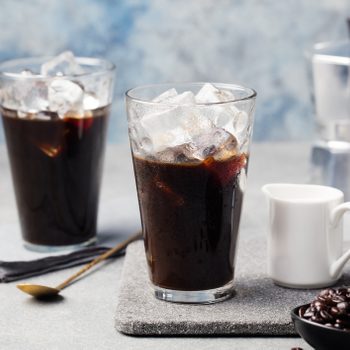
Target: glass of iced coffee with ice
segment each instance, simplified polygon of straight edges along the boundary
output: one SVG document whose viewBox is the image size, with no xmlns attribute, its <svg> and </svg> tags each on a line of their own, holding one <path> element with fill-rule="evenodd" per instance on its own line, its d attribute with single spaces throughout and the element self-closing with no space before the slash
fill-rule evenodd
<svg viewBox="0 0 350 350">
<path fill-rule="evenodd" d="M 28 248 L 41 251 L 75 248 L 93 243 L 96 239 L 97 212 L 108 118 L 112 97 L 115 66 L 108 61 L 91 58 L 77 58 L 70 52 L 65 52 L 58 56 L 51 58 L 33 58 L 8 61 L 0 65 L 0 104 L 2 119 L 12 174 L 21 228 L 25 244 Z"/>
<path fill-rule="evenodd" d="M 230 84 L 188 83 L 168 85 L 163 84 L 140 87 L 129 90 L 126 95 L 129 131 L 147 261 L 152 286 L 157 298 L 173 302 L 194 303 L 214 303 L 232 296 L 236 246 L 249 156 L 249 148 L 252 131 L 256 93 L 252 89 Z"/>
</svg>

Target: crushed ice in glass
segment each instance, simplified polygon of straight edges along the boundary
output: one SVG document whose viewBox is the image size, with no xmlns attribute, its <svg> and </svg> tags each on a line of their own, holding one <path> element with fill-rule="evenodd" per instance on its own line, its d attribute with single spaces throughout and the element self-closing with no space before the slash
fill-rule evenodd
<svg viewBox="0 0 350 350">
<path fill-rule="evenodd" d="M 160 152 L 156 153 L 155 158 L 163 162 L 183 162 L 202 161 L 212 156 L 216 160 L 224 160 L 234 155 L 237 147 L 237 140 L 231 133 L 219 128 L 214 128 L 205 134 L 199 134 L 193 138 L 191 142 L 178 145 L 174 147 L 169 147 Z"/>
<path fill-rule="evenodd" d="M 225 102 L 233 102 L 237 100 L 232 92 L 226 89 L 219 89 L 211 84 L 205 83 L 195 96 L 192 91 L 186 91 L 179 94 L 174 88 L 168 90 L 151 100 L 157 104 L 152 107 L 152 112 L 145 113 L 139 120 L 138 135 L 142 129 L 143 136 L 148 140 L 147 147 L 140 147 L 145 153 L 165 162 L 181 162 L 202 161 L 209 157 L 219 160 L 223 160 L 233 156 L 240 150 L 241 145 L 246 145 L 248 134 L 249 120 L 248 115 L 244 110 L 240 110 L 234 103 L 221 103 Z"/>
<path fill-rule="evenodd" d="M 235 97 L 233 93 L 227 90 L 219 89 L 217 88 L 213 85 L 209 83 L 205 83 L 203 86 L 195 96 L 197 104 L 198 103 L 215 103 L 233 101 L 235 100 Z"/>
<path fill-rule="evenodd" d="M 165 101 L 169 99 L 178 95 L 178 94 L 175 88 L 173 88 L 168 90 L 156 97 L 151 101 L 156 102 L 160 102 Z"/>
<path fill-rule="evenodd" d="M 77 116 L 84 117 L 84 111 L 96 109 L 106 104 L 101 99 L 101 92 L 103 87 L 97 86 L 95 92 L 85 91 L 84 85 L 73 78 L 86 73 L 82 66 L 81 66 L 71 51 L 66 51 L 42 64 L 40 70 L 40 74 L 35 73 L 29 69 L 24 69 L 21 73 L 22 77 L 38 76 L 51 77 L 51 79 L 43 80 L 26 80 L 10 83 L 0 91 L 0 102 L 6 108 L 12 109 L 17 111 L 18 117 L 23 118 L 49 120 L 53 118 L 64 118 L 67 112 L 75 112 Z M 96 94 L 97 90 L 99 93 L 99 98 Z M 101 84 L 106 82 L 102 81 Z"/>
<path fill-rule="evenodd" d="M 71 51 L 65 51 L 46 62 L 41 66 L 40 74 L 44 76 L 72 76 L 84 74 L 84 70 L 79 64 L 76 59 L 74 55 Z"/>
<path fill-rule="evenodd" d="M 76 111 L 81 111 L 83 104 L 84 93 L 83 89 L 80 85 L 69 80 L 57 78 L 53 80 L 49 85 L 48 92 L 49 110 L 57 112 L 60 117 L 64 117 L 67 112 L 71 110 Z"/>
<path fill-rule="evenodd" d="M 84 93 L 83 102 L 83 106 L 84 110 L 90 110 L 97 109 L 100 105 L 98 97 L 95 94 L 86 92 Z"/>
</svg>

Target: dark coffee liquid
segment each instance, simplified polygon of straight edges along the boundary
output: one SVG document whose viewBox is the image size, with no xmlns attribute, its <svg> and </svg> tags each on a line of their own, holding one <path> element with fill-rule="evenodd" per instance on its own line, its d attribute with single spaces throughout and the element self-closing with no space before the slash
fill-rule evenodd
<svg viewBox="0 0 350 350">
<path fill-rule="evenodd" d="M 74 115 L 61 119 L 51 113 L 52 119 L 44 120 L 38 119 L 36 115 L 19 118 L 16 111 L 5 109 L 1 110 L 3 123 L 7 144 L 20 220 L 21 226 L 25 241 L 34 244 L 59 246 L 76 244 L 84 242 L 95 236 L 96 232 L 97 215 L 100 181 L 101 179 L 109 106 L 86 112 L 85 118 L 78 118 Z"/>
<path fill-rule="evenodd" d="M 164 163 L 133 157 L 135 174 L 138 191 L 140 208 L 142 218 L 146 252 L 151 278 L 154 284 L 161 287 L 176 290 L 186 290 L 190 291 L 211 289 L 223 286 L 234 278 L 234 260 L 243 194 L 238 184 L 239 174 L 242 168 L 246 166 L 246 156 L 243 154 L 234 156 L 224 161 L 217 161 L 210 157 L 200 163 L 182 163 L 178 164 Z"/>
</svg>

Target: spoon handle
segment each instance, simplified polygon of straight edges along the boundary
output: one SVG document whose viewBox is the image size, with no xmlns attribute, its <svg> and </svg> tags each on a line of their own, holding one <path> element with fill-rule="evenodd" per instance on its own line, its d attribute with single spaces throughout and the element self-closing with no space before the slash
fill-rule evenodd
<svg viewBox="0 0 350 350">
<path fill-rule="evenodd" d="M 104 260 L 123 249 L 130 243 L 142 237 L 142 234 L 143 233 L 139 232 L 113 247 L 93 260 L 73 275 L 57 286 L 56 289 L 61 290 L 67 286 L 68 284 L 81 275 L 100 262 Z"/>
</svg>

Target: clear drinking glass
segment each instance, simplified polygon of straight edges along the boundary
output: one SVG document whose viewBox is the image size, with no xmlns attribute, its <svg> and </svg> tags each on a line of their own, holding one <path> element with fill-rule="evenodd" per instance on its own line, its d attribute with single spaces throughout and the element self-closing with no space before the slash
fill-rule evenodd
<svg viewBox="0 0 350 350">
<path fill-rule="evenodd" d="M 226 299 L 233 294 L 233 283 L 236 245 L 249 155 L 249 146 L 251 137 L 256 94 L 254 90 L 235 85 L 219 84 L 187 83 L 185 84 L 164 84 L 139 87 L 129 90 L 126 95 L 129 131 L 147 261 L 151 282 L 157 298 L 173 302 L 204 303 L 212 303 Z"/>
<path fill-rule="evenodd" d="M 350 199 L 350 40 L 337 41 L 315 44 L 312 50 L 308 53 L 312 75 L 312 89 L 315 112 L 316 139 L 312 145 L 311 160 L 312 165 L 310 182 L 335 187 L 343 191 L 346 201 Z"/>
<path fill-rule="evenodd" d="M 74 248 L 95 242 L 99 193 L 105 145 L 105 140 L 113 89 L 114 74 L 115 66 L 108 61 L 91 58 L 75 58 L 71 55 L 63 54 L 55 58 L 31 58 L 8 61 L 0 65 L 0 98 L 1 112 L 14 186 L 21 228 L 25 244 L 28 248 L 41 251 Z"/>
<path fill-rule="evenodd" d="M 313 82 L 313 89 L 316 118 L 317 137 L 321 140 L 330 141 L 339 141 L 350 142 L 350 40 L 316 44 L 312 52 L 311 58 Z"/>
</svg>

